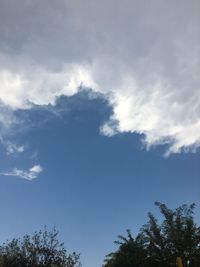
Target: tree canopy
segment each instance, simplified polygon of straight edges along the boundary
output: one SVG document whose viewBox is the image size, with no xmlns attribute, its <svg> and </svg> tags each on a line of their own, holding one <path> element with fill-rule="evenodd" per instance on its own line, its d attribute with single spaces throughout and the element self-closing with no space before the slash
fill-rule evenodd
<svg viewBox="0 0 200 267">
<path fill-rule="evenodd" d="M 125 237 L 120 235 L 118 236 L 118 240 L 114 242 L 115 244 L 119 245 L 119 247 L 117 251 L 109 254 L 106 256 L 104 267 L 124 267 L 122 266 L 130 267 L 145 266 L 145 260 L 147 256 L 147 255 L 146 251 L 138 238 L 134 239 L 130 231 L 131 230 L 127 230 L 127 237 Z"/>
<path fill-rule="evenodd" d="M 176 258 L 181 257 L 184 266 L 196 267 L 200 267 L 200 229 L 194 221 L 194 214 L 195 204 L 187 205 L 183 205 L 174 210 L 169 209 L 165 204 L 158 202 L 154 203 L 159 209 L 163 219 L 160 224 L 152 213 L 148 213 L 148 222 L 141 229 L 135 240 L 131 234 L 129 229 L 128 232 L 128 237 L 119 236 L 122 242 L 116 242 L 119 246 L 117 251 L 108 255 L 105 260 L 104 267 L 134 267 L 138 266 L 143 267 L 149 266 L 160 267 L 167 267 L 176 266 Z"/>
<path fill-rule="evenodd" d="M 136 237 L 134 237 L 129 229 L 126 236 L 119 235 L 118 240 L 114 242 L 118 245 L 118 249 L 106 256 L 103 267 L 175 267 L 177 258 L 182 260 L 184 267 L 200 267 L 200 227 L 195 223 L 194 216 L 195 204 L 183 205 L 173 210 L 169 208 L 163 203 L 157 202 L 155 204 L 159 209 L 161 216 L 158 220 L 152 213 L 148 213 L 148 219 L 147 223 L 143 225 Z M 0 267 L 80 267 L 80 256 L 75 252 L 68 254 L 63 243 L 58 240 L 58 231 L 54 228 L 49 232 L 45 227 L 44 230 L 35 232 L 31 235 L 26 235 L 20 239 L 13 239 L 4 243 L 0 247 Z"/>
<path fill-rule="evenodd" d="M 58 237 L 58 231 L 54 228 L 49 232 L 45 227 L 44 231 L 35 232 L 33 235 L 26 235 L 21 239 L 14 239 L 5 243 L 0 246 L 0 267 L 77 267 L 80 265 L 79 258 L 79 254 L 74 252 L 71 254 L 67 254 L 63 243 L 59 242 Z"/>
</svg>

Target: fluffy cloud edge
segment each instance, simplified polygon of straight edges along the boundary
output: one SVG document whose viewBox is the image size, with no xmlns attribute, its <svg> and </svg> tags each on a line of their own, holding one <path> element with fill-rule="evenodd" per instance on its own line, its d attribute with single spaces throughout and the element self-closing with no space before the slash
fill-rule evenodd
<svg viewBox="0 0 200 267">
<path fill-rule="evenodd" d="M 141 134 L 144 136 L 143 141 L 147 149 L 157 145 L 168 144 L 170 148 L 166 151 L 165 156 L 175 153 L 179 153 L 183 151 L 194 151 L 199 147 L 200 139 L 200 119 L 189 117 L 184 118 L 184 109 L 188 107 L 184 104 L 185 99 L 174 98 L 176 90 L 172 85 L 163 80 L 158 79 L 150 86 L 140 89 L 136 79 L 130 74 L 126 74 L 120 82 L 120 87 L 116 88 L 111 86 L 107 91 L 109 84 L 98 83 L 95 79 L 95 73 L 94 66 L 84 65 L 77 65 L 65 66 L 63 70 L 59 73 L 49 73 L 45 71 L 42 76 L 34 76 L 34 79 L 24 82 L 20 82 L 20 87 L 5 87 L 11 91 L 5 98 L 0 92 L 0 97 L 3 101 L 3 105 L 7 106 L 7 112 L 9 108 L 14 111 L 20 109 L 31 109 L 33 105 L 55 105 L 57 97 L 62 96 L 71 96 L 77 94 L 81 87 L 92 90 L 92 92 L 100 94 L 107 99 L 108 104 L 113 108 L 113 113 L 106 123 L 100 126 L 100 133 L 110 137 L 116 134 L 125 132 Z M 18 146 L 9 142 L 6 146 L 8 154 L 24 152 L 24 146 Z M 29 93 L 23 98 L 19 98 L 26 90 L 26 84 L 29 84 Z M 41 86 L 46 78 L 47 79 L 46 86 L 42 90 Z M 198 101 L 198 91 L 195 91 L 195 96 Z M 13 84 L 12 79 L 6 83 Z M 11 121 L 7 128 L 13 125 Z M 20 102 L 16 103 L 17 98 Z M 14 95 L 10 94 L 14 91 Z M 2 117 L 2 124 L 4 122 Z"/>
</svg>

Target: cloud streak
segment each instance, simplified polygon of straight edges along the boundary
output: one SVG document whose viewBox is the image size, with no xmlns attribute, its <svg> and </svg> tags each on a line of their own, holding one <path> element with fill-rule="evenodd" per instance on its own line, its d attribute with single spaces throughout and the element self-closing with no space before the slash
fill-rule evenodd
<svg viewBox="0 0 200 267">
<path fill-rule="evenodd" d="M 96 92 L 103 94 L 113 108 L 113 114 L 104 125 L 100 127 L 102 133 L 109 136 L 119 133 L 128 132 L 142 134 L 147 148 L 160 144 L 169 144 L 169 149 L 165 154 L 176 153 L 190 149 L 195 150 L 200 144 L 200 81 L 199 77 L 200 67 L 200 18 L 198 12 L 200 5 L 199 1 L 194 0 L 192 4 L 187 1 L 166 1 L 162 0 L 140 1 L 125 0 L 123 3 L 117 0 L 95 2 L 88 0 L 84 1 L 59 1 L 51 4 L 46 0 L 27 1 L 21 0 L 17 3 L 9 0 L 1 3 L 0 26 L 1 39 L 0 44 L 0 97 L 2 104 L 0 109 L 8 108 L 13 111 L 19 109 L 29 109 L 34 104 L 40 105 L 55 104 L 56 98 L 62 95 L 70 96 L 76 94 L 80 86 L 89 88 Z M 8 112 L 4 112 L 0 117 L 0 123 L 7 124 Z"/>
<path fill-rule="evenodd" d="M 42 172 L 43 168 L 39 165 L 34 165 L 33 167 L 28 170 L 23 170 L 16 168 L 15 168 L 12 170 L 8 172 L 4 172 L 0 173 L 0 175 L 5 176 L 10 176 L 17 177 L 31 181 L 37 178 L 40 173 Z"/>
</svg>

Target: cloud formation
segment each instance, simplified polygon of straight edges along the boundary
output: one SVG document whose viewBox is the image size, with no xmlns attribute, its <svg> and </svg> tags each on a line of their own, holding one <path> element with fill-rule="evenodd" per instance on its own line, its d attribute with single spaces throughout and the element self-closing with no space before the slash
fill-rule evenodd
<svg viewBox="0 0 200 267">
<path fill-rule="evenodd" d="M 23 145 L 16 145 L 16 144 L 11 142 L 7 142 L 6 145 L 6 150 L 8 155 L 16 153 L 20 153 L 24 152 L 25 148 Z"/>
<path fill-rule="evenodd" d="M 122 132 L 129 132 L 142 134 L 147 147 L 160 144 L 170 144 L 167 154 L 180 152 L 184 149 L 194 149 L 200 146 L 200 81 L 199 77 L 200 67 L 200 18 L 198 13 L 200 2 L 196 0 L 191 2 L 178 0 L 172 1 L 156 0 L 150 1 L 114 0 L 93 1 L 89 0 L 67 1 L 62 0 L 54 2 L 44 1 L 7 0 L 0 3 L 0 98 L 1 102 L 0 109 L 8 108 L 12 110 L 31 108 L 32 104 L 44 105 L 49 103 L 54 104 L 57 97 L 64 95 L 69 96 L 77 93 L 80 86 L 90 88 L 95 92 L 100 92 L 106 97 L 113 108 L 113 114 L 101 128 L 101 132 L 109 136 Z M 0 117 L 0 123 L 6 125 L 9 112 L 4 112 Z"/>
<path fill-rule="evenodd" d="M 0 135 L 0 143 L 5 147 L 7 155 L 18 153 L 20 153 L 24 152 L 25 148 L 25 146 L 23 145 L 19 145 L 13 142 L 6 140 Z"/>
<path fill-rule="evenodd" d="M 22 169 L 15 168 L 12 170 L 8 172 L 4 172 L 0 173 L 0 175 L 7 176 L 12 176 L 21 178 L 31 181 L 37 178 L 40 173 L 42 172 L 43 168 L 39 165 L 34 165 L 33 167 L 28 170 L 20 170 Z"/>
</svg>

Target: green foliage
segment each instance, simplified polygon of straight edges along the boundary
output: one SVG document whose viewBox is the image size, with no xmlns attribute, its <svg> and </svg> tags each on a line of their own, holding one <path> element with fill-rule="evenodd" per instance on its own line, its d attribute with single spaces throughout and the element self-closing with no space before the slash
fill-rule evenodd
<svg viewBox="0 0 200 267">
<path fill-rule="evenodd" d="M 118 236 L 119 240 L 114 242 L 119 245 L 119 247 L 117 251 L 106 256 L 105 263 L 104 267 L 121 267 L 125 266 L 126 267 L 130 267 L 145 266 L 145 260 L 147 256 L 146 252 L 139 240 L 133 238 L 131 234 L 130 230 L 127 230 L 127 237 L 122 236 Z"/>
<path fill-rule="evenodd" d="M 148 214 L 149 221 L 142 228 L 138 236 L 134 239 L 128 230 L 128 238 L 119 235 L 121 242 L 116 242 L 119 246 L 117 251 L 108 255 L 106 258 L 104 267 L 171 267 L 176 266 L 176 257 L 181 257 L 183 261 L 184 267 L 188 266 L 193 267 L 200 267 L 200 228 L 195 224 L 193 215 L 194 213 L 195 205 L 183 205 L 174 210 L 169 209 L 166 205 L 158 202 L 154 203 L 159 209 L 164 220 L 159 224 L 157 220 L 152 213 Z"/>
<path fill-rule="evenodd" d="M 11 241 L 3 244 L 0 248 L 0 267 L 75 267 L 79 266 L 79 254 L 73 253 L 68 255 L 64 247 L 64 244 L 58 241 L 58 231 L 54 228 L 49 232 L 45 227 L 44 231 L 35 232 L 32 236 L 28 235 L 25 235 L 22 240 L 18 239 L 14 239 Z"/>
<path fill-rule="evenodd" d="M 160 264 L 164 266 L 175 266 L 175 260 L 178 256 L 182 258 L 184 266 L 186 266 L 188 261 L 190 261 L 192 267 L 200 266 L 200 227 L 197 227 L 194 221 L 194 217 L 193 217 L 195 205 L 193 204 L 189 206 L 185 205 L 180 206 L 174 211 L 170 209 L 164 204 L 157 202 L 154 205 L 158 206 L 160 211 L 164 218 L 163 222 L 159 225 L 157 220 L 155 218 L 151 213 L 148 214 L 149 220 L 147 224 L 143 226 L 141 233 L 143 236 L 144 243 L 147 249 L 150 256 Z"/>
</svg>

